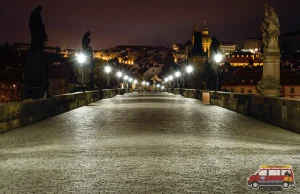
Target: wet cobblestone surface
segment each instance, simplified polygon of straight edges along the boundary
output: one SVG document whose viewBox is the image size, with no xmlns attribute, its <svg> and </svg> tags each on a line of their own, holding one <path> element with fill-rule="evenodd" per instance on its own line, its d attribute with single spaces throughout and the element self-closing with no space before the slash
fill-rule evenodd
<svg viewBox="0 0 300 194">
<path fill-rule="evenodd" d="M 0 193 L 196 193 L 282 193 L 280 192 L 254 191 L 246 185 L 247 177 L 258 170 L 261 164 L 292 164 L 295 175 L 296 186 L 283 192 L 286 193 L 300 193 L 298 182 L 300 178 L 300 135 L 273 126 L 216 106 L 202 105 L 200 101 L 170 94 L 146 93 L 140 94 L 134 93 L 103 100 L 32 125 L 23 127 L 0 134 Z"/>
</svg>

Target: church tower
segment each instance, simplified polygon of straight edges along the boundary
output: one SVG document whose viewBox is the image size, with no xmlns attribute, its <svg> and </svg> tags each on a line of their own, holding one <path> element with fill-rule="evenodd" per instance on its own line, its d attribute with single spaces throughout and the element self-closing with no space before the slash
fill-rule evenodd
<svg viewBox="0 0 300 194">
<path fill-rule="evenodd" d="M 209 57 L 210 55 L 210 47 L 212 40 L 210 36 L 209 37 L 209 32 L 208 30 L 206 21 L 204 21 L 204 26 L 202 32 L 202 40 L 203 50 L 205 53 L 206 51 Z"/>
<path fill-rule="evenodd" d="M 194 28 L 194 30 L 192 36 L 192 54 L 197 55 L 202 54 L 203 52 L 202 41 L 202 37 L 201 32 L 198 28 L 197 23 Z"/>
<path fill-rule="evenodd" d="M 194 29 L 192 35 L 192 46 L 194 46 L 195 42 L 196 35 L 199 31 L 197 24 L 195 24 Z"/>
</svg>

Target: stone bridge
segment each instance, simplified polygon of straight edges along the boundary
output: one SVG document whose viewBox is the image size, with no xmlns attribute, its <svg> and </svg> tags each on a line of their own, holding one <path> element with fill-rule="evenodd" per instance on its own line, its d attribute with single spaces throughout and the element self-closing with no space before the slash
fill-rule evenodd
<svg viewBox="0 0 300 194">
<path fill-rule="evenodd" d="M 259 169 L 260 164 L 292 164 L 295 175 L 296 186 L 285 191 L 285 193 L 300 193 L 300 188 L 296 185 L 300 177 L 300 135 L 214 105 L 203 105 L 201 101 L 167 93 L 132 93 L 101 100 L 27 126 L 23 126 L 0 134 L 0 193 L 148 193 L 263 193 L 259 191 L 254 191 L 246 185 L 247 177 Z"/>
</svg>

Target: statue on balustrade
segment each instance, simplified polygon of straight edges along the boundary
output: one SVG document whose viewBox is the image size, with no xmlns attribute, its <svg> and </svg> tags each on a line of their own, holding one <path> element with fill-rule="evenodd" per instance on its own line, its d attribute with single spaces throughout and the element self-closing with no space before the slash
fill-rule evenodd
<svg viewBox="0 0 300 194">
<path fill-rule="evenodd" d="M 48 76 L 46 62 L 45 64 L 44 47 L 45 43 L 48 39 L 42 19 L 41 12 L 44 6 L 38 5 L 31 14 L 29 24 L 31 36 L 31 45 L 29 59 L 27 62 L 25 70 L 25 85 L 26 89 L 25 94 L 25 98 L 33 98 L 31 99 L 41 98 L 45 97 L 48 92 Z"/>
<path fill-rule="evenodd" d="M 280 34 L 280 25 L 279 21 L 278 16 L 275 11 L 273 7 L 271 7 L 267 4 L 265 4 L 265 17 L 261 27 L 264 47 L 265 52 L 272 51 L 278 51 L 279 47 L 278 43 L 278 39 Z"/>
</svg>

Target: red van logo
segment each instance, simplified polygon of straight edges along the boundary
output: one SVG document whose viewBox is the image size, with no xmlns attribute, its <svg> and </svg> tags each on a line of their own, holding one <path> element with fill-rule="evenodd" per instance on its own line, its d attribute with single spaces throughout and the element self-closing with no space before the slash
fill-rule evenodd
<svg viewBox="0 0 300 194">
<path fill-rule="evenodd" d="M 294 179 L 294 174 L 291 165 L 261 165 L 259 170 L 250 176 L 248 177 L 247 182 L 248 186 L 250 186 L 254 189 L 258 189 L 260 187 L 267 187 L 280 186 L 284 189 L 286 189 L 295 184 Z"/>
</svg>

